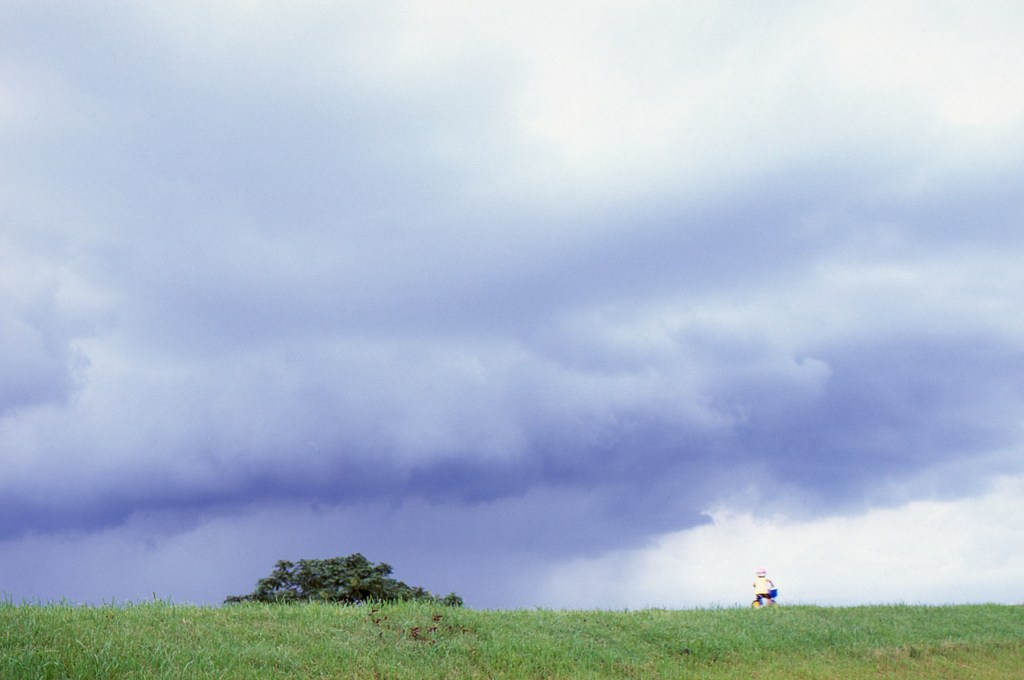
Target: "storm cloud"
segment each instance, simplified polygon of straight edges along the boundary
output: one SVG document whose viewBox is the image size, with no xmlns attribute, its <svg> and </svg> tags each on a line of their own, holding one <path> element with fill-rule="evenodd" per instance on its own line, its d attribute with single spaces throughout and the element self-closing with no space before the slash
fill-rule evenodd
<svg viewBox="0 0 1024 680">
<path fill-rule="evenodd" d="M 754 3 L 487 3 L 186 3 L 12 3 L 0 9 L 0 439 L 1 589 L 18 598 L 110 599 L 157 595 L 209 603 L 246 590 L 277 560 L 356 553 L 394 564 L 399 577 L 440 591 L 457 590 L 476 606 L 620 605 L 620 594 L 562 597 L 532 586 L 595 571 L 603 555 L 698 543 L 662 537 L 709 530 L 711 508 L 822 528 L 845 516 L 880 517 L 916 503 L 968 503 L 1021 469 L 1024 357 L 1023 94 L 1022 18 L 1005 4 L 795 3 L 771 11 Z M 77 566 L 29 568 L 68 552 L 80 555 Z"/>
</svg>

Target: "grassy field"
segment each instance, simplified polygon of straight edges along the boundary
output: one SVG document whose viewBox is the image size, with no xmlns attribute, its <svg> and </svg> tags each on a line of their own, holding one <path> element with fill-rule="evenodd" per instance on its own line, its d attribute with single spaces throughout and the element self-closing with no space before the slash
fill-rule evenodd
<svg viewBox="0 0 1024 680">
<path fill-rule="evenodd" d="M 334 605 L 239 605 L 215 609 L 156 603 L 111 607 L 0 604 L 0 678 L 634 678 L 952 678 L 1024 678 L 1024 607 L 989 605 L 942 607 L 880 606 L 850 608 L 784 607 L 755 611 L 746 609 L 605 611 L 560 611 L 538 610 L 483 611 L 414 604 L 349 607 Z"/>
</svg>

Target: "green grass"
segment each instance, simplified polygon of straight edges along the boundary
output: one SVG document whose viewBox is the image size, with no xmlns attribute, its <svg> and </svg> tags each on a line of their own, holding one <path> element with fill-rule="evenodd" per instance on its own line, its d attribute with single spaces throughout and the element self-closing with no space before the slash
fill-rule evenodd
<svg viewBox="0 0 1024 680">
<path fill-rule="evenodd" d="M 417 603 L 371 606 L 245 604 L 217 609 L 156 603 L 98 607 L 0 604 L 0 678 L 656 678 L 864 678 L 881 676 L 905 678 L 1024 678 L 1024 607 L 985 605 L 940 607 L 880 606 L 849 608 L 783 607 L 756 611 L 746 609 L 608 611 L 560 611 L 538 610 L 486 611 L 447 608 Z"/>
</svg>

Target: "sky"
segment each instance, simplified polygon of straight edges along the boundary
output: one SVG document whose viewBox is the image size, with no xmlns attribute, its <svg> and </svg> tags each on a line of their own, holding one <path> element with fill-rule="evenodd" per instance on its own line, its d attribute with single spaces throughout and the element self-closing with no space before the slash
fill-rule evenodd
<svg viewBox="0 0 1024 680">
<path fill-rule="evenodd" d="M 441 594 L 456 591 L 473 608 L 676 608 L 746 605 L 755 570 L 766 567 L 786 604 L 1024 602 L 1024 136 L 1024 11 L 1016 2 L 662 2 L 630 1 L 132 2 L 4 0 L 0 8 L 0 587 L 7 601 L 105 604 L 153 599 L 208 605 L 248 592 L 279 561 L 361 554 L 394 567 L 394 577 Z"/>
</svg>

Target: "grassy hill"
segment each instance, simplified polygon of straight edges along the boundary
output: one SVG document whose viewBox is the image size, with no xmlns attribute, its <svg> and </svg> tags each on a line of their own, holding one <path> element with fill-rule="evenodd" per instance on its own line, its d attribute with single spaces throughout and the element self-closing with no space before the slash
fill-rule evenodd
<svg viewBox="0 0 1024 680">
<path fill-rule="evenodd" d="M 245 604 L 216 609 L 156 603 L 115 607 L 0 604 L 0 677 L 5 678 L 512 678 L 864 678 L 881 676 L 908 678 L 1024 678 L 1024 607 L 989 605 L 939 607 L 879 606 L 850 608 L 784 607 L 754 611 L 749 609 L 605 611 L 560 611 L 538 610 L 482 611 L 411 603 L 379 606 Z"/>
</svg>

